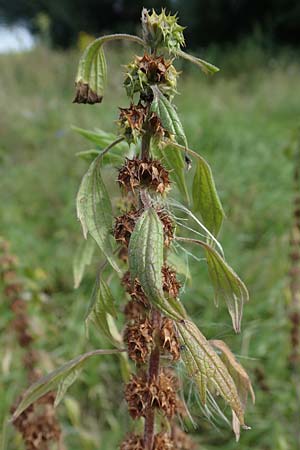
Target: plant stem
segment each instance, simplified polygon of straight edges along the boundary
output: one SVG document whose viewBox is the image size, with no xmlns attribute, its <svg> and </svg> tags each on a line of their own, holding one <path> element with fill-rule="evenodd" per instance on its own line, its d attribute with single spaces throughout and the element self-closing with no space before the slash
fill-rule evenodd
<svg viewBox="0 0 300 450">
<path fill-rule="evenodd" d="M 146 130 L 142 138 L 141 149 L 141 159 L 145 159 L 149 158 L 150 148 L 151 135 L 149 131 Z"/>
<path fill-rule="evenodd" d="M 144 436 L 144 446 L 145 450 L 152 450 L 153 446 L 155 426 L 155 412 L 153 407 L 149 407 L 145 417 Z M 156 342 L 150 356 L 148 370 L 148 383 L 149 385 L 157 378 L 159 373 L 160 357 L 160 347 L 158 342 Z M 160 327 L 161 315 L 159 311 L 153 309 L 152 316 L 152 326 L 154 330 L 154 342 L 157 340 L 156 336 L 158 335 Z"/>
</svg>

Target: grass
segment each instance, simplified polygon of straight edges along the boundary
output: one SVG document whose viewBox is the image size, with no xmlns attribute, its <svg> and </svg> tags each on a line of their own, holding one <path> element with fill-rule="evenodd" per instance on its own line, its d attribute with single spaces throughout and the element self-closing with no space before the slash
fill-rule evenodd
<svg viewBox="0 0 300 450">
<path fill-rule="evenodd" d="M 287 362 L 289 347 L 286 315 L 287 303 L 288 241 L 292 211 L 292 165 L 282 152 L 292 130 L 298 125 L 300 88 L 298 76 L 299 62 L 287 58 L 259 66 L 251 53 L 252 64 L 238 70 L 238 63 L 231 54 L 228 67 L 224 54 L 225 76 L 221 72 L 213 78 L 206 78 L 186 65 L 179 90 L 178 109 L 191 147 L 201 153 L 210 162 L 228 219 L 223 227 L 221 239 L 227 259 L 248 285 L 252 301 L 245 307 L 242 335 L 235 337 L 225 307 L 213 308 L 212 293 L 204 266 L 194 262 L 190 267 L 196 281 L 187 287 L 183 299 L 190 314 L 198 319 L 198 324 L 208 338 L 225 338 L 250 373 L 255 387 L 257 403 L 248 409 L 247 422 L 253 429 L 242 434 L 238 449 L 277 450 L 294 450 L 297 407 Z M 1 234 L 12 243 L 12 248 L 19 257 L 23 273 L 41 287 L 48 297 L 38 296 L 30 304 L 37 344 L 44 352 L 44 370 L 48 370 L 82 351 L 108 345 L 93 333 L 90 341 L 86 341 L 83 326 L 83 320 L 96 268 L 96 260 L 80 290 L 73 291 L 72 259 L 82 233 L 75 217 L 75 194 L 87 164 L 75 157 L 75 152 L 90 148 L 89 144 L 69 129 L 71 124 L 86 128 L 97 127 L 114 131 L 113 121 L 117 119 L 117 107 L 127 105 L 121 86 L 122 73 L 118 66 L 127 62 L 130 50 L 126 48 L 122 55 L 113 49 L 110 59 L 110 84 L 102 106 L 72 105 L 73 82 L 78 56 L 76 52 L 56 53 L 40 48 L 28 54 L 1 56 L 0 127 L 0 167 L 1 187 L 0 224 Z M 129 424 L 124 402 L 119 402 L 122 392 L 116 358 L 105 357 L 91 362 L 60 408 L 68 448 L 114 450 Z M 11 358 L 9 369 L 2 363 L 2 376 L 6 394 L 1 399 L 0 412 L 3 423 L 14 397 L 24 386 L 24 378 L 13 338 L 6 335 L 10 318 L 3 298 L 1 305 L 1 361 Z M 237 449 L 229 430 L 221 424 L 217 430 L 204 420 L 199 408 L 192 407 L 199 428 L 193 431 L 203 449 Z M 8 427 L 4 449 L 18 450 L 22 447 L 12 429 Z M 46 276 L 40 280 L 34 269 L 42 269 Z M 114 181 L 114 171 L 106 175 Z"/>
</svg>

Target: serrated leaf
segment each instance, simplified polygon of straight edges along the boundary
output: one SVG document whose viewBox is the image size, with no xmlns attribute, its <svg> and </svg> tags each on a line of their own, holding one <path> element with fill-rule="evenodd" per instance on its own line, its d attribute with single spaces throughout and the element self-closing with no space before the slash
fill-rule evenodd
<svg viewBox="0 0 300 450">
<path fill-rule="evenodd" d="M 244 411 L 234 382 L 228 370 L 220 358 L 200 331 L 193 322 L 186 320 L 175 324 L 183 350 L 180 353 L 189 374 L 194 380 L 199 390 L 200 397 L 203 404 L 206 405 L 206 395 L 209 391 L 212 395 L 216 393 L 222 397 L 230 406 L 237 418 L 241 426 L 246 427 L 244 421 Z"/>
<path fill-rule="evenodd" d="M 177 50 L 179 51 L 176 51 L 177 56 L 179 56 L 187 60 L 200 67 L 202 71 L 206 74 L 213 74 L 219 71 L 220 69 L 212 64 L 206 61 L 194 56 L 187 53 L 181 50 Z"/>
<path fill-rule="evenodd" d="M 113 219 L 112 212 L 112 208 L 108 193 L 101 176 L 100 169 L 100 159 L 96 158 L 91 164 L 87 172 L 83 178 L 77 195 L 77 199 L 76 203 L 77 207 L 77 216 L 81 223 L 84 237 L 87 238 L 87 232 L 91 235 L 98 245 L 101 250 L 104 254 L 111 265 L 116 271 L 121 272 L 114 258 L 112 247 L 110 240 L 110 236 L 112 231 L 112 223 Z"/>
<path fill-rule="evenodd" d="M 244 303 L 249 300 L 249 294 L 245 285 L 239 277 L 217 251 L 209 245 L 201 240 L 177 237 L 177 239 L 186 242 L 198 244 L 203 247 L 205 251 L 209 274 L 214 288 L 216 306 L 218 306 L 220 297 L 225 300 L 225 301 L 232 320 L 234 330 L 239 333 L 241 326 L 241 321 Z"/>
<path fill-rule="evenodd" d="M 154 96 L 151 106 L 151 111 L 156 113 L 160 119 L 164 128 L 172 135 L 173 135 L 176 141 L 180 144 L 187 146 L 187 140 L 181 123 L 177 113 L 174 107 L 170 102 L 163 94 L 156 85 L 151 86 Z"/>
<path fill-rule="evenodd" d="M 179 300 L 165 297 L 162 284 L 162 275 L 161 270 L 163 265 L 164 237 L 162 224 L 156 212 L 153 208 L 146 209 L 138 220 L 131 236 L 129 244 L 129 265 L 132 282 L 137 278 L 150 302 L 167 316 L 175 320 L 182 320 L 186 315 L 184 309 Z"/>
<path fill-rule="evenodd" d="M 97 328 L 100 332 L 104 333 L 107 338 L 115 345 L 118 343 L 113 336 L 111 332 L 109 323 L 108 314 L 109 314 L 116 319 L 116 315 L 115 302 L 110 289 L 105 281 L 101 277 L 97 282 L 91 300 L 85 320 L 87 325 L 90 322 L 94 323 Z"/>
<path fill-rule="evenodd" d="M 85 270 L 86 266 L 88 266 L 91 262 L 92 258 L 95 248 L 95 241 L 92 239 L 87 239 L 80 243 L 75 253 L 73 263 L 73 267 L 74 289 L 78 288 L 82 280 Z"/>
<path fill-rule="evenodd" d="M 214 236 L 217 236 L 222 224 L 225 215 L 217 193 L 211 170 L 207 162 L 199 156 L 197 160 L 196 170 L 193 182 L 193 186 L 192 191 L 193 195 L 194 211 L 200 213 L 204 224 Z"/>
<path fill-rule="evenodd" d="M 245 411 L 247 403 L 248 393 L 250 393 L 253 404 L 255 401 L 255 395 L 251 383 L 250 379 L 247 373 L 240 363 L 238 363 L 235 357 L 227 345 L 221 340 L 209 340 L 210 344 L 218 351 L 220 352 L 220 358 L 226 367 L 234 382 L 244 411 Z M 236 418 L 233 414 L 233 428 L 235 432 L 237 440 L 239 439 L 240 431 L 240 426 L 239 421 L 236 421 Z"/>
<path fill-rule="evenodd" d="M 76 96 L 73 102 L 82 103 L 87 103 L 92 104 L 102 102 L 103 94 L 107 79 L 107 66 L 103 46 L 104 41 L 102 37 L 94 41 L 86 48 L 81 57 L 79 62 L 77 74 L 75 82 L 76 82 Z"/>
<path fill-rule="evenodd" d="M 165 167 L 170 171 L 170 177 L 176 184 L 180 192 L 186 199 L 189 204 L 189 196 L 185 178 L 185 164 L 180 150 L 174 146 L 172 146 L 172 143 L 170 143 L 161 149 L 157 147 L 155 149 L 155 156 L 163 162 Z"/>
<path fill-rule="evenodd" d="M 30 386 L 24 394 L 23 393 L 22 399 L 13 415 L 12 420 L 13 421 L 29 406 L 36 401 L 41 397 L 50 391 L 55 390 L 58 386 L 65 379 L 75 370 L 75 371 L 82 367 L 83 364 L 91 357 L 95 355 L 102 355 L 118 353 L 124 350 L 111 349 L 113 350 L 95 350 L 81 355 L 72 360 L 67 362 L 60 367 L 49 374 L 47 376 L 43 377 Z"/>
</svg>

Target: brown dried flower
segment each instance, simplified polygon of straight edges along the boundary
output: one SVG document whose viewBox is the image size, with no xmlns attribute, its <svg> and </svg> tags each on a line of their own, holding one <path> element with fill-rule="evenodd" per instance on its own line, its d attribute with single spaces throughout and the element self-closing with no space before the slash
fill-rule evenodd
<svg viewBox="0 0 300 450">
<path fill-rule="evenodd" d="M 141 210 L 135 210 L 133 209 L 128 212 L 116 218 L 115 223 L 114 229 L 113 233 L 116 241 L 128 247 L 130 238 L 135 226 L 136 222 L 141 214 Z"/>
<path fill-rule="evenodd" d="M 134 282 L 132 285 L 130 273 L 128 270 L 124 275 L 122 281 L 122 283 L 126 291 L 131 297 L 134 301 L 141 303 L 144 307 L 149 307 L 149 302 L 141 286 L 141 285 L 137 279 L 136 278 Z"/>
<path fill-rule="evenodd" d="M 173 360 L 178 360 L 180 357 L 180 347 L 175 331 L 173 323 L 174 322 L 170 319 L 165 317 L 162 321 L 160 332 L 160 342 L 162 349 L 163 349 L 168 352 L 172 355 Z"/>
<path fill-rule="evenodd" d="M 130 381 L 126 386 L 125 393 L 125 397 L 128 405 L 129 412 L 133 419 L 136 419 L 145 416 L 146 411 L 150 408 L 157 408 L 165 414 L 169 418 L 173 417 L 177 410 L 177 400 L 176 391 L 178 388 L 178 381 L 174 374 L 166 370 L 161 370 L 157 378 L 148 384 L 148 382 L 145 374 L 139 375 L 133 375 Z"/>
<path fill-rule="evenodd" d="M 147 112 L 147 108 L 140 103 L 137 105 L 131 104 L 129 108 L 120 108 L 120 113 L 118 123 L 117 121 L 121 133 L 126 139 L 129 143 L 134 142 L 141 136 L 143 127 Z"/>
<path fill-rule="evenodd" d="M 124 166 L 120 170 L 118 176 L 119 185 L 124 188 L 126 192 L 134 192 L 136 188 L 144 187 L 148 187 L 161 194 L 170 189 L 169 173 L 158 160 L 132 158 L 134 159 L 126 159 Z"/>
<path fill-rule="evenodd" d="M 124 341 L 127 345 L 129 358 L 139 363 L 145 363 L 148 357 L 151 348 L 151 344 L 153 341 L 152 335 L 153 331 L 152 326 L 147 316 L 143 321 L 136 321 L 132 324 L 127 324 L 124 333 Z"/>
<path fill-rule="evenodd" d="M 174 450 L 196 450 L 198 447 L 196 443 L 192 441 L 192 440 L 185 432 L 181 430 L 181 428 L 176 425 L 175 424 L 172 428 L 172 439 L 174 443 Z"/>
<path fill-rule="evenodd" d="M 95 92 L 91 89 L 88 83 L 83 83 L 82 81 L 78 81 L 80 82 L 75 83 L 76 90 L 75 97 L 73 101 L 73 103 L 93 104 L 102 102 L 103 97 L 101 94 L 100 96 Z"/>
<path fill-rule="evenodd" d="M 127 436 L 123 442 L 121 443 L 120 450 L 144 450 L 144 448 L 143 439 L 139 436 L 135 434 L 132 433 L 128 435 Z"/>
<path fill-rule="evenodd" d="M 153 450 L 173 450 L 176 448 L 174 442 L 168 434 L 167 432 L 161 432 L 157 434 L 156 434 L 154 438 Z"/>
<path fill-rule="evenodd" d="M 165 264 L 162 268 L 163 280 L 163 288 L 165 292 L 167 292 L 170 297 L 177 298 L 179 293 L 180 286 L 181 286 L 176 277 L 176 272 L 170 267 Z"/>
</svg>

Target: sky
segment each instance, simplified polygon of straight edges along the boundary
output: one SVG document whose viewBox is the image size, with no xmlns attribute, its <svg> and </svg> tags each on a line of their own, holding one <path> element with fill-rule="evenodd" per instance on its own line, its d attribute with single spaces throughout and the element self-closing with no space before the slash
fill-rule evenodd
<svg viewBox="0 0 300 450">
<path fill-rule="evenodd" d="M 5 53 L 26 51 L 31 49 L 35 44 L 34 38 L 31 34 L 25 27 L 17 25 L 9 27 L 4 25 L 0 25 L 0 53 Z"/>
</svg>

